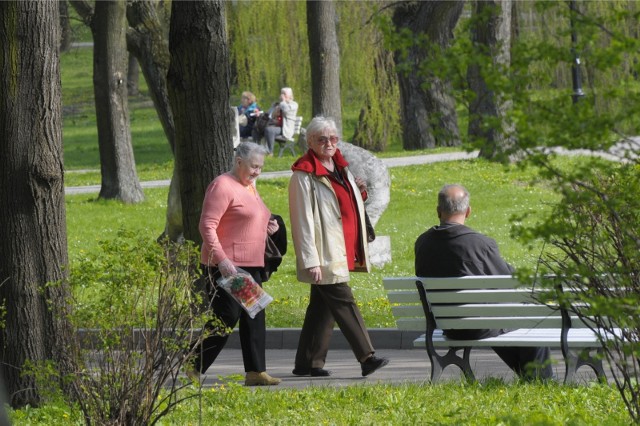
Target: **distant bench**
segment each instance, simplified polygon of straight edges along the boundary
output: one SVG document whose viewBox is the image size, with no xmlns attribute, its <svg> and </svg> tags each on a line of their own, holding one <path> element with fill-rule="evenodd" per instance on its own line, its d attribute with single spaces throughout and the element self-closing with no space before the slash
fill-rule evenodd
<svg viewBox="0 0 640 426">
<path fill-rule="evenodd" d="M 548 347 L 562 350 L 565 366 L 564 383 L 573 383 L 578 369 L 585 365 L 592 368 L 599 380 L 606 380 L 602 362 L 602 348 L 597 336 L 586 324 L 555 304 L 541 302 L 541 298 L 550 289 L 523 287 L 513 276 L 470 276 L 453 278 L 420 278 L 414 277 L 384 278 L 383 281 L 399 330 L 427 330 L 425 334 L 413 341 L 415 347 L 426 347 L 431 364 L 431 382 L 437 382 L 445 368 L 450 365 L 458 366 L 469 380 L 475 380 L 470 363 L 470 356 L 472 348 L 495 347 Z M 517 329 L 496 337 L 474 340 L 454 340 L 443 335 L 442 329 Z M 449 349 L 445 355 L 437 354 L 436 348 Z M 463 350 L 462 357 L 456 352 Z"/>
</svg>

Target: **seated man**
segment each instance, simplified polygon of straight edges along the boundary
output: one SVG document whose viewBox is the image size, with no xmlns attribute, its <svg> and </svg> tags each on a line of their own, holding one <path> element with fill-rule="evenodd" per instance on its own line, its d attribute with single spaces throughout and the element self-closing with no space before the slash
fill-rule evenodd
<svg viewBox="0 0 640 426">
<path fill-rule="evenodd" d="M 472 230 L 463 224 L 471 211 L 469 204 L 470 197 L 468 191 L 460 185 L 445 185 L 438 194 L 437 214 L 440 220 L 440 225 L 435 226 L 420 235 L 415 244 L 415 274 L 420 277 L 457 277 L 473 275 L 511 275 L 514 271 L 501 257 L 496 243 L 493 239 Z M 508 366 L 522 378 L 531 379 L 547 379 L 553 377 L 550 361 L 550 352 L 549 348 L 525 347 L 494 347 L 493 349 Z M 445 336 L 455 339 L 479 339 L 498 336 L 510 330 L 443 330 Z"/>
</svg>

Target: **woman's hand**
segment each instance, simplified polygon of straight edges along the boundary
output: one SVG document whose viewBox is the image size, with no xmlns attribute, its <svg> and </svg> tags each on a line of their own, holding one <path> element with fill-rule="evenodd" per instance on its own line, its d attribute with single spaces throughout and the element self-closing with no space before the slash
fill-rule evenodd
<svg viewBox="0 0 640 426">
<path fill-rule="evenodd" d="M 272 235 L 278 231 L 279 227 L 279 225 L 276 219 L 270 219 L 267 227 L 267 231 L 268 235 Z"/>
<path fill-rule="evenodd" d="M 218 268 L 221 274 L 224 278 L 237 274 L 237 271 L 235 267 L 229 258 L 226 258 L 218 264 Z"/>
<path fill-rule="evenodd" d="M 308 269 L 309 272 L 314 282 L 317 284 L 322 280 L 322 274 L 321 270 L 319 266 L 315 266 L 317 267 L 312 267 Z"/>
<path fill-rule="evenodd" d="M 367 187 L 366 183 L 363 179 L 359 177 L 355 177 L 355 182 L 357 186 L 361 193 L 365 192 L 367 191 Z"/>
</svg>

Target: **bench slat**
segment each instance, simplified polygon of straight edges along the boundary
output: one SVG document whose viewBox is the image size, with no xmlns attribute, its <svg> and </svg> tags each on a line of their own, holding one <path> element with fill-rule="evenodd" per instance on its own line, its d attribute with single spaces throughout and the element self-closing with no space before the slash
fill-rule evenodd
<svg viewBox="0 0 640 426">
<path fill-rule="evenodd" d="M 417 290 L 415 292 L 401 291 L 389 291 L 387 294 L 388 298 L 391 303 L 408 304 L 421 304 Z"/>
<path fill-rule="evenodd" d="M 427 298 L 432 305 L 441 303 L 452 304 L 475 303 L 540 303 L 537 299 L 536 294 L 526 290 L 511 290 L 506 289 L 502 290 L 471 290 L 449 291 L 427 291 Z"/>
<path fill-rule="evenodd" d="M 527 328 L 562 328 L 562 320 L 560 316 L 554 317 L 496 317 L 492 318 L 480 317 L 452 318 L 436 318 L 436 324 L 438 329 L 504 329 Z"/>
<path fill-rule="evenodd" d="M 442 330 L 437 330 L 434 332 L 433 339 L 434 346 L 441 348 L 454 346 L 455 347 L 463 347 L 467 346 L 478 347 L 506 347 L 510 346 L 527 347 L 531 347 L 548 346 L 554 348 L 560 347 L 560 329 L 546 329 L 520 329 L 495 337 L 478 340 L 450 340 L 443 335 Z M 583 329 L 570 329 L 568 339 L 568 344 L 570 348 L 592 348 L 598 345 L 598 340 L 596 335 L 592 331 Z M 414 347 L 425 347 L 425 334 L 414 340 Z"/>
<path fill-rule="evenodd" d="M 396 324 L 397 328 L 401 330 L 414 331 L 420 331 L 425 332 L 426 328 L 425 318 L 400 318 L 396 320 Z"/>
<path fill-rule="evenodd" d="M 404 318 L 408 317 L 411 318 L 418 317 L 424 324 L 425 320 L 424 310 L 421 305 L 402 305 L 398 306 L 391 306 L 392 312 L 395 318 Z"/>
<path fill-rule="evenodd" d="M 499 289 L 512 288 L 516 288 L 522 285 L 516 279 L 509 275 L 497 275 L 493 276 L 470 276 L 451 278 L 416 278 L 422 282 L 426 290 L 449 289 L 487 289 L 494 288 Z"/>
<path fill-rule="evenodd" d="M 399 278 L 392 277 L 388 278 L 383 278 L 383 285 L 386 290 L 398 290 L 402 289 L 409 290 L 413 290 L 417 292 L 415 281 L 419 278 L 413 277 L 407 277 Z"/>
<path fill-rule="evenodd" d="M 560 315 L 560 311 L 556 307 L 536 304 L 514 303 L 507 303 L 503 304 L 473 304 L 451 305 L 436 305 L 431 308 L 436 317 L 454 317 L 477 316 L 499 317 L 520 316 L 539 316 Z M 404 312 L 398 311 L 399 315 Z"/>
</svg>

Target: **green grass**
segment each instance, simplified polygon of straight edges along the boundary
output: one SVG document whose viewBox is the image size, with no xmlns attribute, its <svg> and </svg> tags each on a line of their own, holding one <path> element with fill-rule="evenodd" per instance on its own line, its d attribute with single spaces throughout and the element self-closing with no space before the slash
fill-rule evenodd
<svg viewBox="0 0 640 426">
<path fill-rule="evenodd" d="M 421 424 L 454 425 L 616 425 L 631 424 L 616 389 L 601 385 L 571 387 L 557 384 L 516 384 L 508 385 L 496 380 L 476 384 L 451 382 L 432 386 L 415 384 L 399 385 L 363 385 L 340 388 L 326 387 L 312 387 L 302 390 L 270 390 L 246 388 L 234 382 L 202 390 L 201 394 L 179 405 L 176 410 L 162 421 L 161 425 L 202 425 L 225 424 L 248 425 L 262 424 L 271 425 L 408 425 Z M 58 426 L 83 424 L 80 413 L 60 403 L 48 405 L 41 409 L 28 408 L 10 413 L 14 424 Z M 193 389 L 184 392 L 194 393 Z"/>
<path fill-rule="evenodd" d="M 528 184 L 533 174 L 513 168 L 508 168 L 482 160 L 474 160 L 430 164 L 389 169 L 392 179 L 390 204 L 376 226 L 377 235 L 391 237 L 392 262 L 381 268 L 374 268 L 371 274 L 353 273 L 351 283 L 368 327 L 396 327 L 382 285 L 383 276 L 404 276 L 413 274 L 413 245 L 418 235 L 437 223 L 435 209 L 437 192 L 444 183 L 458 182 L 466 185 L 472 195 L 472 212 L 468 225 L 495 238 L 506 260 L 515 266 L 533 266 L 540 247 L 530 250 L 510 238 L 511 216 L 526 211 L 542 210 L 556 196 L 545 188 Z M 68 241 L 71 265 L 90 251 L 98 250 L 98 241 L 113 238 L 121 227 L 153 240 L 164 230 L 167 189 L 145 189 L 146 201 L 137 205 L 127 205 L 112 201 L 96 200 L 96 194 L 67 196 Z M 264 286 L 275 299 L 268 309 L 267 320 L 268 327 L 297 327 L 301 326 L 308 299 L 308 285 L 297 282 L 295 271 L 295 257 L 289 234 L 289 249 L 279 269 Z M 273 212 L 282 215 L 289 230 L 287 190 L 288 179 L 263 179 L 258 182 L 259 191 L 266 203 Z"/>
</svg>

